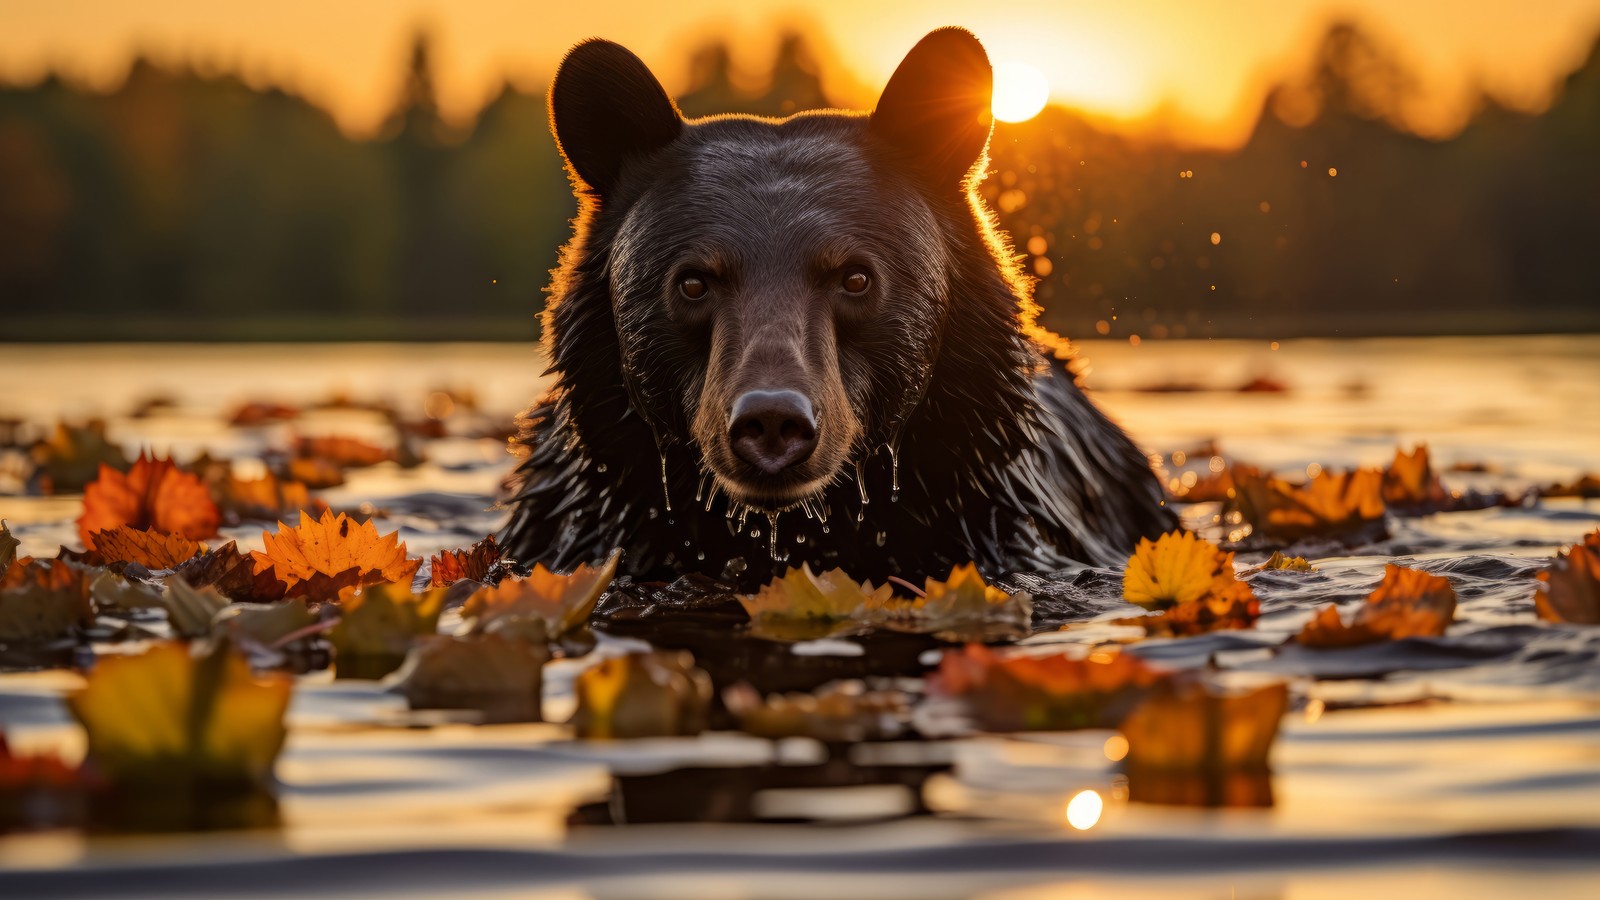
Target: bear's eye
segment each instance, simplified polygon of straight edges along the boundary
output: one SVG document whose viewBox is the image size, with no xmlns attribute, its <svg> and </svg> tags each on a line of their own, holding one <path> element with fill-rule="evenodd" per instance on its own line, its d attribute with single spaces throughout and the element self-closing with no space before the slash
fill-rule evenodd
<svg viewBox="0 0 1600 900">
<path fill-rule="evenodd" d="M 681 277 L 678 282 L 678 291 L 685 298 L 691 300 L 700 300 L 708 293 L 709 287 L 705 277 L 697 273 L 690 273 Z"/>
<path fill-rule="evenodd" d="M 870 285 L 871 281 L 869 274 L 863 269 L 856 268 L 846 271 L 841 281 L 841 285 L 846 292 L 853 295 L 859 295 L 865 293 Z"/>
</svg>

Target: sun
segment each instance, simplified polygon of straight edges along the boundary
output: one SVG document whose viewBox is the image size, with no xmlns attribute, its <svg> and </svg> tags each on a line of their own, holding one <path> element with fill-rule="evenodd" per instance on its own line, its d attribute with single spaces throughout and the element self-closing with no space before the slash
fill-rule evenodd
<svg viewBox="0 0 1600 900">
<path fill-rule="evenodd" d="M 1004 122 L 1022 122 L 1035 116 L 1044 108 L 1049 99 L 1049 85 L 1044 75 L 1034 66 L 1018 61 L 1003 61 L 994 66 L 994 81 L 992 103 L 992 111 L 995 118 Z"/>
</svg>

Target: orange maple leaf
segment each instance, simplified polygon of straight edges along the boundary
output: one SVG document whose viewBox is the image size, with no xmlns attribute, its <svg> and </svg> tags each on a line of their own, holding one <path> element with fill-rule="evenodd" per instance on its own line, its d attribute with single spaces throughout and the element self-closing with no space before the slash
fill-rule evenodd
<svg viewBox="0 0 1600 900">
<path fill-rule="evenodd" d="M 82 513 L 77 521 L 79 537 L 87 548 L 94 549 L 93 534 L 125 525 L 142 530 L 156 530 L 198 540 L 216 536 L 221 515 L 201 478 L 180 468 L 170 459 L 148 457 L 142 454 L 126 474 L 102 463 L 97 480 L 86 486 Z"/>
<path fill-rule="evenodd" d="M 1329 604 L 1321 609 L 1294 639 L 1304 646 L 1327 648 L 1355 646 L 1383 640 L 1396 640 L 1411 637 L 1435 637 L 1443 635 L 1453 619 L 1456 603 L 1456 595 L 1448 579 L 1411 568 L 1388 564 L 1382 581 L 1353 616 L 1349 625 L 1344 624 L 1335 605 Z"/>
<path fill-rule="evenodd" d="M 157 531 L 145 531 L 123 525 L 109 530 L 96 532 L 92 535 L 95 552 L 106 562 L 133 562 L 152 570 L 169 569 L 189 560 L 205 549 L 204 545 L 178 534 L 169 534 Z"/>
<path fill-rule="evenodd" d="M 1247 466 L 1236 466 L 1232 474 L 1234 485 L 1232 505 L 1257 532 L 1270 538 L 1291 541 L 1314 535 L 1335 535 L 1352 531 L 1383 519 L 1386 509 L 1383 497 L 1383 472 L 1365 468 L 1343 473 L 1324 471 L 1302 486 L 1296 486 L 1275 477 L 1267 476 Z"/>
<path fill-rule="evenodd" d="M 303 512 L 299 525 L 292 528 L 280 522 L 277 533 L 262 532 L 266 551 L 251 551 L 255 572 L 260 574 L 271 568 L 278 579 L 287 584 L 291 595 L 297 594 L 296 584 L 318 585 L 327 579 L 354 579 L 332 589 L 336 596 L 338 588 L 354 585 L 398 582 L 407 585 L 421 564 L 421 559 L 407 559 L 405 544 L 398 541 L 398 532 L 380 536 L 372 521 L 357 522 L 342 514 L 328 511 L 318 520 Z M 326 591 L 319 591 L 316 599 L 325 599 Z"/>
</svg>

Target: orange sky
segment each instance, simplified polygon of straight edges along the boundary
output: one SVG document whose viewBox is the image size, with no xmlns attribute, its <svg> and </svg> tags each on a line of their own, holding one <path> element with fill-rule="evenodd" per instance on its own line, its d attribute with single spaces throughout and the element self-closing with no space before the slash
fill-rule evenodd
<svg viewBox="0 0 1600 900">
<path fill-rule="evenodd" d="M 560 0 L 136 0 L 5 0 L 0 6 L 0 77 L 25 80 L 53 67 L 99 84 L 114 84 L 137 49 L 165 58 L 209 60 L 243 70 L 254 80 L 285 82 L 333 109 L 347 128 L 358 133 L 374 127 L 395 92 L 405 45 L 414 26 L 425 23 L 436 31 L 442 102 L 448 115 L 467 117 L 506 76 L 538 90 L 564 47 L 597 34 L 627 43 L 653 65 L 671 88 L 681 86 L 686 53 L 709 33 L 758 35 L 735 50 L 752 67 L 771 50 L 771 24 L 796 21 L 818 26 L 862 84 L 879 87 L 906 48 L 931 27 L 956 23 L 975 30 L 995 59 L 1019 59 L 1037 66 L 1050 79 L 1054 98 L 1122 121 L 1146 118 L 1159 109 L 1176 117 L 1176 132 L 1195 141 L 1226 143 L 1240 139 L 1253 120 L 1265 81 L 1297 62 L 1331 16 L 1352 13 L 1402 47 L 1435 100 L 1436 128 L 1447 128 L 1459 118 L 1470 84 L 1484 84 L 1515 104 L 1535 106 L 1547 99 L 1556 79 L 1581 61 L 1600 29 L 1600 0 L 1344 0 L 1338 4 L 1316 0 L 827 0 L 769 3 L 752 0 Z"/>
</svg>

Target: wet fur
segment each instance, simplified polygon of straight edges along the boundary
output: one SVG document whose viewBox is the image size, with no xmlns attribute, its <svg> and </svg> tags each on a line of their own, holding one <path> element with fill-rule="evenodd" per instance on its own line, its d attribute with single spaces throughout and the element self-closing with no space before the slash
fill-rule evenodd
<svg viewBox="0 0 1600 900">
<path fill-rule="evenodd" d="M 696 572 L 758 581 L 801 561 L 880 581 L 889 574 L 916 580 L 973 559 L 989 574 L 1120 562 L 1138 539 L 1173 525 L 1143 453 L 1083 395 L 1055 338 L 1035 328 L 1029 282 L 974 188 L 988 165 L 981 157 L 971 177 L 944 190 L 917 176 L 870 132 L 866 115 L 820 111 L 777 120 L 727 116 L 688 122 L 661 151 L 593 179 L 608 179 L 604 198 L 576 174 L 580 212 L 552 284 L 543 323 L 554 387 L 522 420 L 518 442 L 527 453 L 508 487 L 512 515 L 501 539 L 513 557 L 562 569 L 624 548 L 622 570 L 646 579 Z M 851 421 L 848 459 L 814 501 L 776 516 L 743 510 L 710 486 L 694 421 L 706 374 L 694 361 L 704 349 L 671 327 L 649 299 L 649 282 L 670 264 L 668 245 L 683 228 L 674 215 L 691 201 L 725 220 L 701 224 L 758 233 L 762 223 L 779 230 L 858 228 L 883 261 L 896 304 L 862 328 L 843 327 L 838 363 Z M 864 193 L 870 200 L 845 222 L 785 221 L 781 209 L 796 217 L 838 215 L 840 198 Z M 754 196 L 774 183 L 798 193 L 781 205 Z M 724 193 L 708 206 L 700 189 L 714 185 Z M 782 240 L 764 251 L 782 254 Z"/>
</svg>

